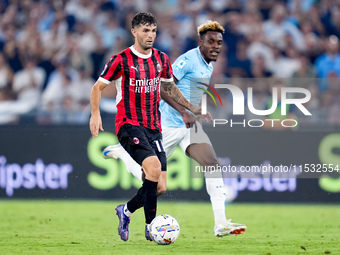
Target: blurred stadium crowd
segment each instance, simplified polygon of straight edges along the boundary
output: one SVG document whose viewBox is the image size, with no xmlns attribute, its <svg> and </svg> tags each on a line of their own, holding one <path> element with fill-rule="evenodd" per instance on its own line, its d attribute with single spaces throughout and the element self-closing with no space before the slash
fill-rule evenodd
<svg viewBox="0 0 340 255">
<path fill-rule="evenodd" d="M 282 78 L 281 82 L 286 86 L 305 87 L 311 91 L 312 98 L 306 107 L 313 113 L 313 117 L 305 119 L 302 123 L 315 125 L 340 126 L 340 60 L 339 47 L 340 27 L 340 0 L 290 0 L 286 1 L 268 0 L 134 0 L 0 0 L 0 124 L 32 123 L 45 125 L 54 124 L 87 124 L 90 112 L 89 97 L 91 88 L 110 56 L 133 44 L 133 39 L 130 33 L 130 20 L 137 11 L 148 11 L 154 13 L 158 20 L 158 33 L 154 47 L 166 52 L 173 61 L 182 53 L 197 46 L 197 26 L 209 19 L 219 21 L 225 28 L 223 51 L 214 67 L 214 73 L 211 84 L 222 83 L 228 78 L 245 90 L 248 85 L 254 88 L 254 105 L 259 109 L 267 107 L 271 85 L 269 77 Z M 109 88 L 105 92 L 101 107 L 104 113 L 114 112 L 114 95 Z M 217 109 L 216 114 L 222 115 Z"/>
</svg>

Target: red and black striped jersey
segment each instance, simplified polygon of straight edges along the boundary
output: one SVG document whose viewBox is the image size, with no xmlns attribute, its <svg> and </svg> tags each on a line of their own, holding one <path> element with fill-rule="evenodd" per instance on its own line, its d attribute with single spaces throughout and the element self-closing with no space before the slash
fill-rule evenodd
<svg viewBox="0 0 340 255">
<path fill-rule="evenodd" d="M 133 125 L 140 125 L 155 130 L 161 131 L 161 120 L 159 108 L 160 98 L 160 81 L 173 81 L 171 62 L 166 54 L 153 48 L 149 54 L 145 55 L 140 53 L 131 46 L 118 54 L 111 57 L 100 76 L 99 80 L 108 84 L 114 80 L 116 81 L 117 95 L 116 99 L 117 105 L 117 113 L 115 121 L 117 135 L 121 126 L 126 123 Z"/>
</svg>

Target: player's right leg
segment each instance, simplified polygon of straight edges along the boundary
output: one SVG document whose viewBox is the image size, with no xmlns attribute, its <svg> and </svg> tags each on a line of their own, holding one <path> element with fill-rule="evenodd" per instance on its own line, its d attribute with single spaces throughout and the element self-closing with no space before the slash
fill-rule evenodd
<svg viewBox="0 0 340 255">
<path fill-rule="evenodd" d="M 124 148 L 138 164 L 142 165 L 145 176 L 142 186 L 134 197 L 124 205 L 124 210 L 122 210 L 125 216 L 130 217 L 133 212 L 143 206 L 144 210 L 146 226 L 146 239 L 151 240 L 147 227 L 156 216 L 157 202 L 157 189 L 158 181 L 161 175 L 161 171 L 166 171 L 166 160 L 165 153 L 162 149 L 161 143 L 162 137 L 161 133 L 152 132 L 147 129 L 140 126 L 133 126 L 125 123 L 121 128 L 118 134 L 118 138 L 121 144 Z M 124 226 L 120 223 L 118 230 L 122 240 L 126 241 L 128 238 L 128 229 L 124 234 Z M 126 233 L 127 231 L 127 239 L 126 237 Z"/>
<path fill-rule="evenodd" d="M 129 172 L 142 182 L 145 178 L 145 174 L 143 173 L 142 166 L 137 163 L 124 148 L 119 144 L 115 144 L 117 145 L 112 145 L 108 146 L 103 150 L 102 154 L 104 158 L 108 159 L 112 158 L 117 159 L 121 159 L 124 163 L 128 172 Z M 163 134 L 163 146 L 167 158 L 171 155 L 179 143 L 187 133 L 187 128 L 179 128 L 163 127 L 162 136 Z M 163 194 L 166 190 L 166 173 L 161 173 L 161 174 L 158 186 L 158 195 Z"/>
<path fill-rule="evenodd" d="M 161 172 L 161 164 L 157 156 L 151 156 L 142 161 L 142 166 L 145 173 L 145 179 L 143 183 L 143 203 L 145 218 L 146 227 L 145 228 L 145 236 L 147 240 L 152 241 L 149 231 L 149 225 L 156 215 L 157 201 L 157 187 Z"/>
<path fill-rule="evenodd" d="M 143 171 L 142 166 L 139 165 L 125 150 L 121 145 L 122 144 L 115 144 L 117 145 L 112 145 L 108 146 L 104 149 L 102 154 L 104 158 L 109 159 L 109 158 L 120 159 L 123 161 L 126 166 L 126 169 L 134 176 L 142 182 L 145 178 L 145 174 Z M 166 172 L 162 172 L 159 181 L 158 185 L 157 190 L 158 195 L 161 195 L 166 192 Z"/>
</svg>

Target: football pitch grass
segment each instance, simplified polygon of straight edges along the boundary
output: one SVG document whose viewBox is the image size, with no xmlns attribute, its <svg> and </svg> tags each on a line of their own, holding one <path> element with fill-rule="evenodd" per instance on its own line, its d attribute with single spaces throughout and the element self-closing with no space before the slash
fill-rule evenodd
<svg viewBox="0 0 340 255">
<path fill-rule="evenodd" d="M 248 228 L 244 235 L 234 236 L 228 236 L 218 239 L 213 234 L 213 217 L 210 203 L 158 202 L 158 214 L 169 214 L 175 217 L 181 226 L 180 235 L 176 242 L 169 246 L 162 246 L 146 241 L 144 235 L 144 217 L 142 209 L 138 211 L 131 217 L 130 232 L 130 239 L 126 242 L 121 241 L 117 233 L 118 220 L 113 210 L 120 201 L 51 201 L 35 200 L 31 201 L 17 200 L 0 200 L 0 255 L 15 254 L 115 254 L 123 255 L 128 254 L 168 255 L 173 254 L 279 254 L 340 254 L 340 207 L 336 205 L 305 205 L 265 204 L 229 204 L 226 209 L 228 217 L 232 217 L 233 221 L 246 224 Z"/>
</svg>

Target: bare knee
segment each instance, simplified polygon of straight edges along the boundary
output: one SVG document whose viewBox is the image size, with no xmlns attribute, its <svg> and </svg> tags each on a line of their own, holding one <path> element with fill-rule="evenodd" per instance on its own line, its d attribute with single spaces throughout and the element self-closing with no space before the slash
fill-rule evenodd
<svg viewBox="0 0 340 255">
<path fill-rule="evenodd" d="M 199 144 L 193 144 L 189 146 L 186 150 L 187 153 L 201 165 L 204 166 L 215 166 L 219 165 L 219 161 L 218 160 L 215 152 L 211 145 L 203 143 Z"/>
<path fill-rule="evenodd" d="M 202 158 L 201 161 L 201 165 L 204 166 L 213 166 L 217 167 L 215 166 L 219 165 L 219 162 L 217 158 L 215 157 L 210 156 L 212 157 Z"/>
<path fill-rule="evenodd" d="M 151 181 L 158 182 L 161 172 L 161 164 L 156 156 L 150 156 L 143 161 L 142 166 L 145 173 L 145 178 Z"/>
</svg>

